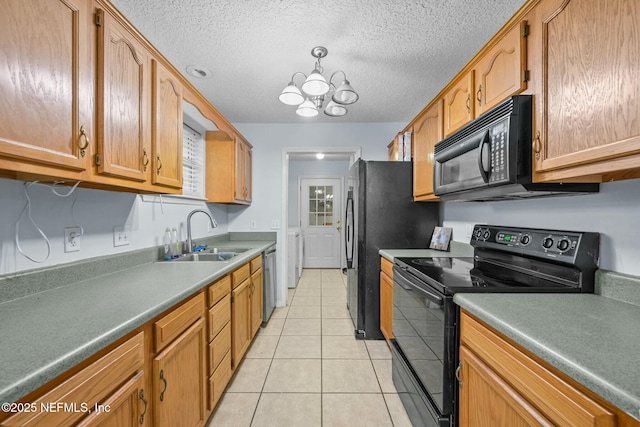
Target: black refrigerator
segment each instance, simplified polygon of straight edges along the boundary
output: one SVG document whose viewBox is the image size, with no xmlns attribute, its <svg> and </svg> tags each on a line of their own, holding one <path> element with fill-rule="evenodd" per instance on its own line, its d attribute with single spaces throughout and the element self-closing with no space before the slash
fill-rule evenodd
<svg viewBox="0 0 640 427">
<path fill-rule="evenodd" d="M 348 286 L 347 305 L 355 327 L 356 338 L 365 339 L 383 339 L 380 329 L 380 260 L 379 249 L 427 248 L 435 226 L 439 225 L 439 202 L 413 202 L 412 162 L 370 161 L 358 160 L 351 166 L 347 187 L 347 192 L 345 233 Z"/>
</svg>

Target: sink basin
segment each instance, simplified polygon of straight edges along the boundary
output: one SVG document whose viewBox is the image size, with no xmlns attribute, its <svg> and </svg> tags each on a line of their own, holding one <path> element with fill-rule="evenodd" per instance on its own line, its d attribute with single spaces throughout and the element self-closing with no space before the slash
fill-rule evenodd
<svg viewBox="0 0 640 427">
<path fill-rule="evenodd" d="M 216 253 L 204 253 L 202 252 L 182 255 L 182 256 L 171 261 L 178 262 L 191 262 L 214 261 L 226 261 L 233 258 L 233 257 L 237 256 L 237 253 L 226 251 L 222 252 Z"/>
<path fill-rule="evenodd" d="M 199 253 L 216 253 L 227 252 L 236 253 L 236 254 L 245 252 L 249 250 L 248 248 L 244 248 L 222 247 L 211 247 L 213 248 L 208 248 L 201 252 Z"/>
</svg>

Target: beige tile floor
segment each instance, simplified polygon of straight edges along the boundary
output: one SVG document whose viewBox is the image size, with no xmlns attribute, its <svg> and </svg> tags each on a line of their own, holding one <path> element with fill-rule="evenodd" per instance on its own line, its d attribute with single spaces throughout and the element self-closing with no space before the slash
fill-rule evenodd
<svg viewBox="0 0 640 427">
<path fill-rule="evenodd" d="M 267 325 L 261 328 L 208 423 L 208 427 L 287 427 L 291 426 L 314 427 L 365 427 L 412 426 L 394 387 L 391 376 L 391 354 L 384 341 L 363 341 L 354 339 L 354 327 L 346 307 L 346 277 L 338 269 L 306 269 L 296 289 L 289 289 L 289 306 L 276 309 Z"/>
</svg>

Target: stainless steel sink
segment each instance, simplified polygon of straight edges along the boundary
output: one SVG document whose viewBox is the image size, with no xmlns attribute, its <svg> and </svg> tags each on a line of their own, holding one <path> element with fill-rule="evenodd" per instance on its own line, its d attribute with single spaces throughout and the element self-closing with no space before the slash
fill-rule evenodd
<svg viewBox="0 0 640 427">
<path fill-rule="evenodd" d="M 183 255 L 176 259 L 172 260 L 174 262 L 192 262 L 215 261 L 227 261 L 238 255 L 237 253 L 226 251 L 222 252 L 217 253 L 205 253 L 201 252 Z"/>
<path fill-rule="evenodd" d="M 212 253 L 229 252 L 236 253 L 236 254 L 245 252 L 249 250 L 248 248 L 243 248 L 223 247 L 212 247 L 204 250 L 199 253 Z"/>
</svg>

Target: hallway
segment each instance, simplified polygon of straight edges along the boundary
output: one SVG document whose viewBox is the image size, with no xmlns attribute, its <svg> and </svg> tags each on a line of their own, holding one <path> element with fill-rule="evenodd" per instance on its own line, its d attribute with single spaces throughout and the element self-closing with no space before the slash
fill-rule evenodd
<svg viewBox="0 0 640 427">
<path fill-rule="evenodd" d="M 305 269 L 296 289 L 289 289 L 289 306 L 276 309 L 266 327 L 261 328 L 226 391 L 209 423 L 208 427 L 257 427 L 261 426 L 346 427 L 403 427 L 411 425 L 391 379 L 391 355 L 385 341 L 363 341 L 354 339 L 354 328 L 346 306 L 346 276 L 338 269 Z"/>
</svg>

